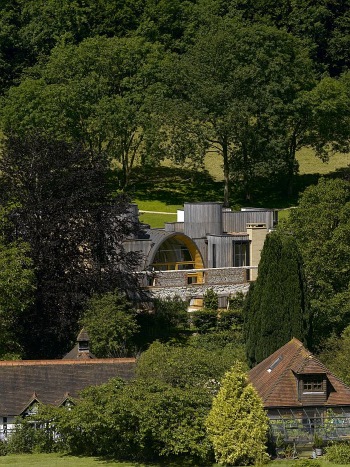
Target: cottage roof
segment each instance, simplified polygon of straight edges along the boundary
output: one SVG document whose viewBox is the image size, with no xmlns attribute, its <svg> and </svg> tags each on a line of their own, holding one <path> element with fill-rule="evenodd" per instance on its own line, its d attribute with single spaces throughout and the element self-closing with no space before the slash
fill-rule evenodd
<svg viewBox="0 0 350 467">
<path fill-rule="evenodd" d="M 298 390 L 297 379 L 307 375 L 326 375 L 329 382 L 330 390 L 326 401 L 319 405 L 328 406 L 339 406 L 350 405 L 350 388 L 329 371 L 310 351 L 308 351 L 298 339 L 294 338 L 260 363 L 249 372 L 249 379 L 261 397 L 266 408 L 281 407 L 303 407 L 303 402 L 298 399 Z"/>
<path fill-rule="evenodd" d="M 66 360 L 10 361 L 0 361 L 0 416 L 11 416 L 21 414 L 34 399 L 41 403 L 59 406 L 67 398 L 67 394 L 73 398 L 78 397 L 80 391 L 88 386 L 103 384 L 113 377 L 119 377 L 125 380 L 133 380 L 135 367 L 135 358 L 122 358 L 120 359 L 100 359 Z"/>
</svg>

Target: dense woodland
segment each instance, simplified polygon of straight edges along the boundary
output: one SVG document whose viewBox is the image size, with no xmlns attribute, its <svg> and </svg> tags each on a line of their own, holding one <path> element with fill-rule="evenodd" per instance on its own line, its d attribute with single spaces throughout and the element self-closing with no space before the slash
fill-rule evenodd
<svg viewBox="0 0 350 467">
<path fill-rule="evenodd" d="M 204 462 L 213 458 L 213 446 L 220 445 L 220 433 L 214 431 L 217 416 L 213 406 L 211 434 L 204 428 L 214 395 L 225 405 L 230 389 L 218 396 L 218 383 L 237 360 L 241 362 L 223 381 L 234 381 L 245 395 L 244 369 L 257 363 L 295 335 L 321 356 L 333 371 L 349 382 L 348 369 L 350 304 L 350 182 L 346 170 L 333 180 L 321 180 L 300 195 L 298 205 L 265 244 L 258 279 L 246 297 L 232 297 L 229 310 L 218 313 L 217 297 L 209 291 L 205 299 L 205 308 L 188 319 L 186 304 L 179 301 L 155 301 L 153 315 L 139 309 L 132 300 L 141 298 L 133 271 L 140 257 L 123 251 L 123 241 L 136 227 L 127 216 L 129 197 L 144 186 L 144 178 L 163 163 L 186 170 L 186 182 L 199 197 L 214 182 L 204 170 L 204 155 L 214 153 L 222 164 L 222 200 L 226 206 L 255 202 L 257 198 L 294 200 L 297 196 L 295 177 L 298 172 L 297 151 L 308 146 L 324 161 L 335 152 L 350 152 L 350 0 L 295 0 L 272 2 L 265 0 L 3 0 L 0 7 L 0 113 L 1 147 L 0 170 L 0 358 L 55 358 L 69 350 L 81 325 L 90 333 L 94 353 L 100 357 L 136 355 L 147 349 L 140 359 L 137 381 L 126 388 L 122 381 L 87 391 L 82 402 L 69 416 L 53 414 L 71 452 L 112 455 L 122 458 L 152 459 L 163 456 L 188 456 Z M 229 462 L 254 462 L 265 450 L 259 445 L 251 453 L 245 452 Z M 265 444 L 264 418 L 249 388 L 249 400 L 261 421 L 258 439 Z M 91 425 L 91 411 L 99 417 L 99 407 L 103 405 L 106 418 Z M 84 427 L 85 438 L 77 437 L 77 426 Z M 224 454 L 215 449 L 216 458 L 225 462 Z M 48 441 L 43 438 L 36 443 L 45 447 Z M 163 416 L 168 426 L 159 424 Z M 177 424 L 181 412 L 183 425 Z"/>
</svg>

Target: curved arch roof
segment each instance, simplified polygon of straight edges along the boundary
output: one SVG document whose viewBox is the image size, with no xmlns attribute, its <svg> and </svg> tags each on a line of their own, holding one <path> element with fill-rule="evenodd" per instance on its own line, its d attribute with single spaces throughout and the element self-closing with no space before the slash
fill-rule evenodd
<svg viewBox="0 0 350 467">
<path fill-rule="evenodd" d="M 149 229 L 145 231 L 148 236 L 151 243 L 151 248 L 147 257 L 145 261 L 146 267 L 151 265 L 158 250 L 163 243 L 165 241 L 173 237 L 179 238 L 180 242 L 182 238 L 185 243 L 189 243 L 195 248 L 197 253 L 201 256 L 198 248 L 195 243 L 192 239 L 181 232 L 168 232 L 164 230 L 160 229 Z"/>
</svg>

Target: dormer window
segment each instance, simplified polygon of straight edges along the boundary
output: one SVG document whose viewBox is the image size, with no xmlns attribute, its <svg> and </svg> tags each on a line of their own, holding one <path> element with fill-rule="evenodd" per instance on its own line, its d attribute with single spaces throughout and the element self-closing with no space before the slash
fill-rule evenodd
<svg viewBox="0 0 350 467">
<path fill-rule="evenodd" d="M 316 405 L 325 402 L 327 398 L 327 376 L 324 374 L 311 374 L 307 375 L 300 375 L 299 380 L 299 400 L 308 405 Z"/>
<path fill-rule="evenodd" d="M 307 378 L 303 379 L 303 391 L 304 393 L 315 392 L 324 392 L 323 383 L 323 377 L 321 376 L 317 377 L 317 376 Z"/>
</svg>

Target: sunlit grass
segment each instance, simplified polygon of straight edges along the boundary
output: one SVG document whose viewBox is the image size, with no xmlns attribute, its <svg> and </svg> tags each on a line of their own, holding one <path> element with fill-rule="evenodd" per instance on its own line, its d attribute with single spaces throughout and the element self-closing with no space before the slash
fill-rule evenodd
<svg viewBox="0 0 350 467">
<path fill-rule="evenodd" d="M 339 153 L 332 155 L 327 162 L 324 162 L 316 156 L 313 150 L 309 148 L 304 148 L 303 150 L 299 151 L 297 155 L 297 159 L 299 164 L 299 174 L 311 174 L 315 173 L 322 174 L 327 174 L 350 165 L 350 153 L 345 154 Z"/>
</svg>

